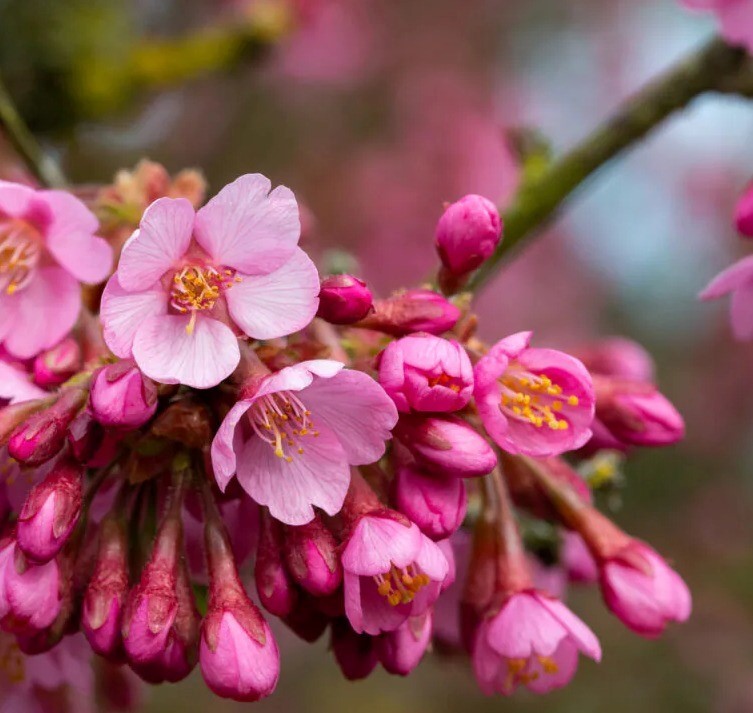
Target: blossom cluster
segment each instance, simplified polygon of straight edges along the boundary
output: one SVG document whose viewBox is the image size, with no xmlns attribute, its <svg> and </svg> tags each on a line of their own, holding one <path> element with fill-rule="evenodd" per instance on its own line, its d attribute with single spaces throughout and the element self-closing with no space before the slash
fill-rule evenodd
<svg viewBox="0 0 753 713">
<path fill-rule="evenodd" d="M 531 332 L 515 333 L 490 344 L 480 338 L 465 283 L 499 246 L 504 229 L 495 205 L 473 194 L 447 206 L 434 235 L 440 264 L 435 281 L 378 299 L 355 275 L 322 276 L 300 245 L 299 206 L 292 192 L 258 174 L 241 176 L 205 203 L 202 178 L 190 172 L 173 181 L 158 165 L 143 163 L 86 204 L 72 194 L 0 181 L 0 445 L 0 646 L 0 690 L 33 697 L 46 687 L 39 666 L 57 688 L 90 679 L 59 664 L 84 645 L 112 667 L 126 667 L 147 683 L 178 682 L 198 666 L 208 686 L 219 696 L 250 702 L 272 694 L 280 673 L 277 620 L 310 643 L 328 633 L 336 662 L 349 680 L 365 677 L 379 665 L 391 674 L 408 675 L 434 643 L 467 654 L 482 691 L 508 695 L 521 685 L 541 694 L 570 682 L 581 654 L 599 661 L 602 652 L 595 634 L 565 605 L 562 581 L 545 575 L 555 569 L 576 581 L 599 584 L 606 606 L 630 629 L 649 638 L 690 615 L 690 593 L 681 578 L 650 546 L 624 533 L 594 506 L 589 475 L 638 447 L 671 445 L 683 437 L 683 420 L 655 383 L 651 357 L 635 343 L 614 337 L 568 353 L 532 345 Z M 551 533 L 547 556 L 526 546 L 526 526 L 546 521 Z"/>
</svg>

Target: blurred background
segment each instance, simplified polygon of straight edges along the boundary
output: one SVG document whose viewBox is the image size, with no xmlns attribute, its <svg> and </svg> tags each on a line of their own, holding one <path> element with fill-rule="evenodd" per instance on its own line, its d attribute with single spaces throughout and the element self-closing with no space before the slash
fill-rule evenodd
<svg viewBox="0 0 753 713">
<path fill-rule="evenodd" d="M 206 173 L 210 194 L 241 173 L 259 171 L 292 188 L 305 207 L 305 241 L 324 271 L 352 263 L 379 293 L 416 282 L 434 269 L 433 230 L 444 203 L 474 191 L 508 204 L 520 176 L 514 140 L 522 127 L 536 127 L 558 152 L 584 136 L 630 92 L 714 33 L 711 19 L 688 14 L 670 0 L 62 0 L 0 0 L 0 73 L 30 126 L 75 183 L 102 184 L 146 156 L 173 171 L 194 166 Z M 362 683 L 344 682 L 323 641 L 311 647 L 282 632 L 283 666 L 278 693 L 256 707 L 261 711 L 383 712 L 520 710 L 565 713 L 649 711 L 748 713 L 753 707 L 753 347 L 732 342 L 725 304 L 698 304 L 696 294 L 717 270 L 752 248 L 736 237 L 730 217 L 735 200 L 753 173 L 753 104 L 730 97 L 707 96 L 660 128 L 632 152 L 601 171 L 542 237 L 507 264 L 479 301 L 483 335 L 490 338 L 533 328 L 537 344 L 564 348 L 620 332 L 642 343 L 657 357 L 660 386 L 688 419 L 688 440 L 677 448 L 638 454 L 627 463 L 625 488 L 609 501 L 616 521 L 673 560 L 693 590 L 696 608 L 690 622 L 652 643 L 634 636 L 603 610 L 596 591 L 571 590 L 570 603 L 603 640 L 604 663 L 584 662 L 569 688 L 542 698 L 486 699 L 478 692 L 466 662 L 431 655 L 407 681 L 379 672 Z M 145 702 L 147 711 L 241 710 L 208 694 L 197 673 L 186 683 L 149 690 Z M 0 149 L 0 166 L 6 178 L 20 171 L 7 145 Z"/>
</svg>

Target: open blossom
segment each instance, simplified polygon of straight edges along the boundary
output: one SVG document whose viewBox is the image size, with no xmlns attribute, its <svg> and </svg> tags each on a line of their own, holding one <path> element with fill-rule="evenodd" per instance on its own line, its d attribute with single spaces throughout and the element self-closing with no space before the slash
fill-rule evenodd
<svg viewBox="0 0 753 713">
<path fill-rule="evenodd" d="M 95 284 L 104 280 L 109 274 L 112 264 L 112 251 L 105 241 L 94 234 L 98 228 L 97 218 L 77 199 L 66 192 L 54 190 L 36 190 L 24 185 L 0 181 L 0 342 L 10 354 L 23 359 L 33 357 L 39 352 L 56 344 L 71 330 L 77 320 L 81 303 L 80 282 Z"/>
<path fill-rule="evenodd" d="M 475 386 L 474 392 L 479 414 L 488 433 L 501 448 L 510 453 L 534 456 L 551 456 L 579 448 L 590 439 L 595 400 L 592 380 L 588 372 L 580 361 L 559 351 L 529 347 L 531 332 L 521 332 L 501 340 L 479 361 L 474 370 Z"/>
<path fill-rule="evenodd" d="M 473 369 L 466 351 L 457 341 L 444 339 L 428 334 L 414 334 L 392 342 L 381 355 L 379 366 L 379 380 L 385 390 L 395 402 L 400 411 L 443 412 L 457 411 L 466 406 L 472 395 L 473 387 Z"/>
<path fill-rule="evenodd" d="M 731 298 L 730 321 L 735 338 L 742 341 L 753 339 L 753 256 L 748 256 L 735 263 L 718 274 L 704 289 L 699 296 L 701 300 L 711 300 L 730 294 Z"/>
<path fill-rule="evenodd" d="M 720 25 L 722 35 L 729 43 L 746 47 L 749 51 L 753 51 L 753 0 L 681 0 L 682 4 L 690 9 L 714 12 Z"/>
<path fill-rule="evenodd" d="M 379 460 L 398 417 L 394 405 L 379 385 L 364 373 L 343 368 L 344 364 L 331 360 L 314 360 L 300 363 L 263 378 L 254 390 L 242 398 L 227 414 L 212 444 L 212 461 L 217 483 L 223 491 L 235 474 L 241 486 L 256 502 L 267 506 L 274 517 L 290 525 L 303 525 L 314 517 L 314 505 L 333 515 L 340 511 L 350 480 L 350 465 L 367 464 Z"/>
<path fill-rule="evenodd" d="M 476 634 L 473 649 L 473 664 L 476 677 L 483 692 L 489 695 L 496 692 L 509 696 L 521 684 L 536 693 L 545 693 L 567 684 L 576 672 L 579 652 L 599 662 L 601 655 L 600 645 L 592 631 L 561 602 L 535 590 L 526 590 L 511 594 L 497 613 L 482 622 Z"/>
<path fill-rule="evenodd" d="M 374 511 L 359 519 L 343 551 L 345 612 L 355 632 L 374 635 L 395 630 L 410 617 L 418 616 L 426 612 L 440 594 L 442 584 L 449 570 L 447 559 L 438 545 L 422 534 L 416 525 L 388 511 Z"/>
<path fill-rule="evenodd" d="M 161 383 L 182 383 L 199 389 L 214 386 L 232 373 L 240 359 L 237 337 L 246 335 L 254 339 L 272 339 L 290 334 L 306 326 L 317 312 L 319 281 L 315 265 L 297 245 L 300 233 L 298 209 L 293 193 L 283 185 L 271 191 L 270 180 L 259 174 L 241 176 L 196 212 L 188 199 L 160 198 L 145 211 L 139 228 L 124 246 L 117 272 L 109 281 L 102 299 L 102 318 L 105 338 L 110 349 L 120 358 L 133 358 L 146 375 Z"/>
</svg>

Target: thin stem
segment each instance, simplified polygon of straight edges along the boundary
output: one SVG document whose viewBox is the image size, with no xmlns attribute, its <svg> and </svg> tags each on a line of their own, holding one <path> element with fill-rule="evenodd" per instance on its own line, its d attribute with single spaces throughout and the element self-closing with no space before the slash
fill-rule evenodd
<svg viewBox="0 0 753 713">
<path fill-rule="evenodd" d="M 55 161 L 43 151 L 19 113 L 1 78 L 0 79 L 0 125 L 12 145 L 24 162 L 27 167 L 41 184 L 47 187 L 60 188 L 66 185 L 65 178 Z"/>
<path fill-rule="evenodd" d="M 719 39 L 715 39 L 647 85 L 631 98 L 609 119 L 572 150 L 554 162 L 542 173 L 522 185 L 513 203 L 504 214 L 505 237 L 495 253 L 471 280 L 466 289 L 476 291 L 496 273 L 503 258 L 533 235 L 551 219 L 565 200 L 605 163 L 639 140 L 676 111 L 684 108 L 697 96 L 709 91 L 731 92 L 736 91 L 746 95 L 750 90 L 751 61 L 743 49 L 730 47 Z"/>
</svg>

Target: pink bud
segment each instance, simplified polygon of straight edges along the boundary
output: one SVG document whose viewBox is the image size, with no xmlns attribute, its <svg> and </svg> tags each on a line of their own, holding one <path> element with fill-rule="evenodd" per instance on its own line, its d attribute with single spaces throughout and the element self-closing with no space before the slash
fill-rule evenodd
<svg viewBox="0 0 753 713">
<path fill-rule="evenodd" d="M 478 195 L 470 194 L 448 206 L 438 222 L 436 230 L 436 246 L 443 264 L 453 275 L 463 275 L 477 268 L 492 255 L 501 238 L 502 224 L 497 208 L 490 200 Z"/>
<path fill-rule="evenodd" d="M 52 387 L 60 385 L 74 375 L 80 368 L 82 364 L 82 357 L 81 350 L 75 339 L 69 337 L 60 342 L 55 346 L 38 355 L 35 360 L 33 366 L 35 383 L 44 387 Z"/>
<path fill-rule="evenodd" d="M 158 396 L 156 384 L 142 374 L 132 361 L 125 360 L 99 368 L 94 374 L 90 397 L 90 407 L 93 417 L 104 426 L 128 429 L 138 428 L 149 420 L 156 413 Z"/>
<path fill-rule="evenodd" d="M 276 616 L 285 617 L 292 611 L 296 597 L 295 589 L 284 565 L 282 549 L 282 525 L 271 517 L 267 511 L 262 512 L 260 534 L 255 566 L 255 580 L 260 602 L 266 610 Z"/>
<path fill-rule="evenodd" d="M 375 301 L 375 311 L 360 322 L 358 326 L 383 332 L 398 337 L 417 332 L 425 332 L 436 335 L 441 335 L 454 327 L 461 315 L 460 309 L 435 291 L 423 289 L 415 289 L 394 295 L 388 299 Z"/>
<path fill-rule="evenodd" d="M 332 623 L 331 642 L 331 647 L 337 662 L 345 678 L 352 681 L 366 678 L 374 669 L 378 662 L 378 658 L 375 643 L 375 638 L 369 635 L 356 633 L 351 627 L 347 619 L 338 619 Z"/>
<path fill-rule="evenodd" d="M 629 339 L 621 337 L 612 337 L 585 346 L 579 350 L 575 354 L 592 374 L 648 382 L 652 382 L 654 378 L 654 361 L 650 354 L 639 344 Z"/>
<path fill-rule="evenodd" d="M 31 490 L 20 512 L 17 527 L 18 546 L 31 561 L 41 564 L 55 557 L 64 545 L 77 522 L 81 511 L 83 467 L 67 459 L 56 464 L 46 478 Z"/>
<path fill-rule="evenodd" d="M 423 417 L 403 415 L 392 433 L 412 454 L 422 466 L 436 473 L 463 478 L 486 475 L 493 469 L 497 461 L 495 453 L 484 438 L 470 426 L 459 418 L 432 416 Z"/>
<path fill-rule="evenodd" d="M 596 419 L 608 432 L 610 436 L 623 446 L 662 446 L 676 443 L 684 437 L 685 428 L 683 419 L 672 404 L 652 384 L 594 377 L 594 384 L 596 391 Z"/>
<path fill-rule="evenodd" d="M 397 508 L 419 527 L 422 532 L 434 540 L 440 540 L 448 537 L 460 527 L 465 516 L 467 500 L 465 485 L 461 479 L 435 476 L 411 467 L 405 466 L 398 470 L 394 483 L 394 494 Z"/>
<path fill-rule="evenodd" d="M 650 638 L 660 635 L 670 621 L 684 622 L 690 616 L 692 605 L 690 593 L 684 581 L 651 547 L 632 539 L 629 544 L 601 562 L 600 581 L 605 602 L 611 611 L 629 628 L 637 633 Z"/>
<path fill-rule="evenodd" d="M 580 535 L 574 532 L 564 532 L 561 559 L 565 567 L 570 581 L 585 584 L 594 584 L 598 579 L 599 571 L 596 563 Z"/>
<path fill-rule="evenodd" d="M 312 521 L 302 526 L 285 528 L 285 538 L 284 555 L 288 570 L 293 579 L 305 590 L 317 597 L 328 596 L 338 589 L 342 581 L 342 571 L 337 550 L 337 543 L 329 529 L 323 524 L 320 517 L 316 516 Z"/>
<path fill-rule="evenodd" d="M 55 396 L 48 399 L 38 399 L 13 403 L 0 408 L 0 444 L 5 445 L 15 430 L 31 417 L 35 414 L 49 407 L 54 402 Z"/>
<path fill-rule="evenodd" d="M 77 461 L 90 468 L 98 468 L 108 465 L 113 461 L 124 434 L 106 429 L 92 418 L 91 414 L 83 410 L 71 423 L 68 433 L 68 441 L 72 455 Z"/>
<path fill-rule="evenodd" d="M 128 546 L 124 525 L 116 518 L 107 518 L 102 525 L 98 552 L 93 575 L 87 587 L 84 599 L 81 618 L 82 628 L 93 650 L 106 658 L 116 660 L 120 658 L 122 645 L 121 626 L 122 611 L 128 592 Z"/>
<path fill-rule="evenodd" d="M 318 640 L 328 627 L 330 623 L 330 616 L 320 609 L 327 609 L 327 605 L 336 602 L 338 616 L 342 613 L 341 599 L 335 596 L 324 599 L 302 593 L 297 598 L 293 609 L 284 619 L 285 624 L 300 638 L 309 643 L 313 643 Z"/>
<path fill-rule="evenodd" d="M 64 446 L 68 427 L 85 403 L 87 395 L 85 390 L 74 387 L 62 392 L 60 398 L 46 409 L 31 416 L 13 432 L 8 443 L 8 450 L 11 456 L 21 463 L 31 466 L 40 465 L 55 456 Z"/>
<path fill-rule="evenodd" d="M 373 307 L 373 297 L 365 282 L 350 275 L 342 274 L 328 277 L 322 281 L 317 316 L 333 324 L 343 325 L 352 324 L 359 321 L 367 316 Z"/>
<path fill-rule="evenodd" d="M 385 669 L 390 673 L 402 676 L 408 676 L 419 664 L 430 643 L 432 634 L 432 612 L 430 610 L 424 614 L 409 619 L 394 631 L 381 634 L 376 641 L 376 650 L 380 661 Z"/>
<path fill-rule="evenodd" d="M 736 205 L 735 212 L 735 223 L 738 231 L 745 237 L 753 237 L 753 183 L 748 186 Z"/>
<path fill-rule="evenodd" d="M 473 368 L 465 350 L 457 341 L 444 339 L 428 334 L 414 334 L 392 342 L 381 354 L 379 364 L 379 381 L 400 411 L 441 412 L 457 411 L 465 407 L 472 396 L 473 388 Z"/>
</svg>

